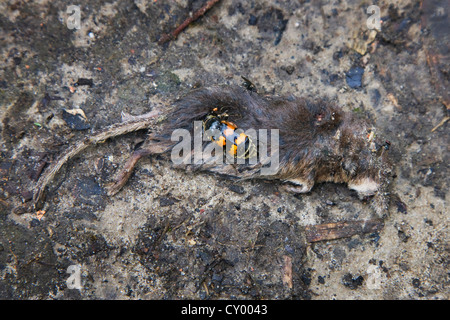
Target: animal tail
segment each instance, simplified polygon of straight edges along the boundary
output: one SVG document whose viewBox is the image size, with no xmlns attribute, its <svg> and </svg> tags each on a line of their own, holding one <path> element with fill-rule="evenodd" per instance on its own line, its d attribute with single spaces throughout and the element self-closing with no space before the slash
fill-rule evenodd
<svg viewBox="0 0 450 320">
<path fill-rule="evenodd" d="M 88 147 L 104 141 L 110 138 L 118 136 L 143 129 L 149 128 L 153 124 L 159 119 L 155 117 L 159 115 L 159 111 L 153 111 L 142 117 L 137 117 L 131 120 L 124 122 L 112 125 L 95 133 L 90 137 L 88 137 L 65 150 L 45 171 L 38 181 L 35 187 L 35 191 L 33 197 L 33 205 L 35 210 L 39 210 L 43 206 L 43 201 L 42 201 L 46 186 L 51 182 L 57 173 L 65 163 Z"/>
</svg>

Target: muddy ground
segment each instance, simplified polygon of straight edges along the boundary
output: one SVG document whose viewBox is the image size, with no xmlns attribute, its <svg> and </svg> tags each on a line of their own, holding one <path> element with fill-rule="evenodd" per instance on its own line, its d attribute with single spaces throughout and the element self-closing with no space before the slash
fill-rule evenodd
<svg viewBox="0 0 450 320">
<path fill-rule="evenodd" d="M 23 1 L 1 1 L 0 5 L 0 115 L 1 122 L 0 195 L 0 299 L 444 299 L 449 299 L 449 256 L 448 229 L 449 145 L 448 122 L 434 129 L 448 114 L 449 49 L 449 9 L 447 1 L 373 1 L 381 9 L 381 31 L 370 32 L 366 23 L 370 1 L 252 1 L 222 0 L 172 41 L 162 46 L 156 42 L 204 4 L 206 0 Z M 390 140 L 396 175 L 392 185 L 392 202 L 382 230 L 331 241 L 308 243 L 304 233 L 307 225 L 371 218 L 370 208 L 342 184 L 319 184 L 307 195 L 291 195 L 275 184 L 253 181 L 240 183 L 206 174 L 195 174 L 172 169 L 170 163 L 159 157 L 142 159 L 128 184 L 116 196 L 108 197 L 104 188 L 134 149 L 138 148 L 147 132 L 132 133 L 91 148 L 65 165 L 48 189 L 44 211 L 35 212 L 26 208 L 39 175 L 68 145 L 105 126 L 120 121 L 122 111 L 137 115 L 150 111 L 155 105 L 163 108 L 194 87 L 241 83 L 240 75 L 252 80 L 260 92 L 329 98 L 346 110 L 372 120 L 381 134 Z M 68 267 L 80 265 L 81 290 L 67 288 Z M 66 10 L 70 4 L 80 7 L 81 29 L 71 29 L 74 13 Z M 63 110 L 82 109 L 88 121 L 80 121 Z M 287 272 L 292 265 L 292 278 Z"/>
</svg>

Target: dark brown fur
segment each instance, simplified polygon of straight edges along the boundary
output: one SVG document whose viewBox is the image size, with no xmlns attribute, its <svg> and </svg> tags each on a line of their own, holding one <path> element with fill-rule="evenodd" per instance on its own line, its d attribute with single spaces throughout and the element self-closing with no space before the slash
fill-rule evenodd
<svg viewBox="0 0 450 320">
<path fill-rule="evenodd" d="M 328 181 L 340 183 L 347 183 L 352 186 L 363 196 L 373 194 L 372 190 L 367 191 L 366 185 L 377 184 L 375 206 L 377 213 L 384 214 L 387 207 L 386 196 L 391 167 L 381 141 L 369 140 L 368 135 L 372 127 L 364 121 L 356 119 L 336 106 L 324 100 L 310 101 L 303 98 L 263 96 L 240 87 L 215 87 L 196 90 L 174 103 L 172 111 L 167 114 L 165 119 L 150 135 L 142 149 L 134 153 L 114 183 L 109 186 L 110 194 L 116 193 L 126 182 L 134 166 L 141 156 L 152 154 L 168 154 L 177 143 L 170 140 L 174 129 L 186 129 L 193 132 L 193 121 L 200 121 L 216 107 L 226 111 L 231 121 L 244 130 L 250 129 L 279 129 L 280 142 L 279 155 L 279 170 L 273 176 L 263 176 L 259 174 L 260 164 L 254 165 L 245 164 L 197 165 L 193 168 L 243 178 L 255 178 L 274 179 L 288 183 L 289 189 L 295 192 L 308 192 L 315 183 Z M 46 177 L 45 184 L 39 186 L 41 191 L 50 178 Z"/>
</svg>

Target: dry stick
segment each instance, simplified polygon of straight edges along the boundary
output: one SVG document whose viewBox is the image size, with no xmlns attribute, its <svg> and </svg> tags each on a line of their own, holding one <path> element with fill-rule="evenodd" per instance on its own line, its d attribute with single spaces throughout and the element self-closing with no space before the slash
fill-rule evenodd
<svg viewBox="0 0 450 320">
<path fill-rule="evenodd" d="M 193 13 L 191 17 L 187 18 L 184 22 L 173 31 L 169 34 L 164 34 L 159 41 L 158 44 L 161 45 L 171 40 L 176 38 L 185 28 L 202 16 L 214 5 L 220 0 L 208 0 L 205 5 L 194 13 Z"/>
<path fill-rule="evenodd" d="M 104 141 L 109 138 L 121 135 L 143 129 L 149 128 L 151 124 L 156 121 L 155 117 L 160 113 L 156 111 L 148 114 L 146 118 L 117 124 L 115 124 L 90 136 L 70 147 L 59 156 L 57 160 L 52 163 L 38 180 L 33 197 L 33 202 L 35 210 L 39 209 L 41 204 L 40 202 L 46 187 L 63 165 L 73 157 L 91 145 L 93 145 Z"/>
<path fill-rule="evenodd" d="M 292 289 L 293 285 L 292 272 L 292 259 L 290 256 L 284 255 L 283 258 L 283 265 L 284 263 L 283 270 L 283 275 L 282 280 L 283 284 L 287 285 L 288 289 Z"/>
<path fill-rule="evenodd" d="M 316 225 L 311 225 L 306 227 L 306 237 L 308 242 L 315 242 L 327 240 L 331 240 L 343 238 L 350 237 L 356 234 L 369 233 L 378 231 L 382 229 L 384 225 L 382 220 L 378 219 L 372 219 L 374 220 L 351 221 L 340 222 L 332 223 L 328 223 Z"/>
<path fill-rule="evenodd" d="M 448 116 L 446 117 L 444 117 L 439 124 L 434 127 L 431 131 L 432 132 L 433 132 L 439 128 L 439 127 L 443 125 L 449 120 L 450 120 L 450 117 Z"/>
</svg>

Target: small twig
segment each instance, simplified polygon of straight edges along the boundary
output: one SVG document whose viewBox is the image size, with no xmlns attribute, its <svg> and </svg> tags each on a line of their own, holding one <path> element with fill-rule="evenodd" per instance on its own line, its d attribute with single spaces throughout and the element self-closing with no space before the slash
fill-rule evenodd
<svg viewBox="0 0 450 320">
<path fill-rule="evenodd" d="M 441 122 L 432 129 L 431 132 L 434 132 L 436 130 L 446 122 L 449 120 L 450 120 L 450 117 L 448 116 L 446 117 L 444 117 Z"/>
<path fill-rule="evenodd" d="M 161 241 L 162 241 L 164 236 L 168 231 L 170 226 L 170 222 L 168 219 L 165 224 L 165 226 L 163 230 L 159 236 L 158 236 L 156 240 L 153 244 L 153 248 L 154 248 L 160 245 Z"/>
<path fill-rule="evenodd" d="M 209 291 L 207 286 L 205 282 L 203 282 L 203 285 L 206 292 L 206 296 L 209 296 Z"/>
<path fill-rule="evenodd" d="M 169 34 L 164 34 L 158 42 L 159 45 L 161 45 L 176 38 L 181 32 L 193 22 L 195 21 L 206 13 L 212 6 L 216 4 L 219 0 L 208 0 L 205 5 L 195 12 L 173 31 Z"/>
<path fill-rule="evenodd" d="M 343 238 L 350 237 L 356 234 L 369 233 L 379 231 L 384 226 L 382 220 L 374 219 L 375 220 L 355 221 L 340 222 L 332 223 L 328 223 L 316 225 L 311 225 L 306 227 L 306 237 L 308 242 L 315 242 L 327 240 L 331 240 Z"/>
<path fill-rule="evenodd" d="M 18 262 L 18 258 L 14 252 L 13 253 L 12 247 L 10 247 L 10 251 L 12 255 L 13 255 L 16 260 L 16 262 Z"/>
<path fill-rule="evenodd" d="M 283 273 L 282 282 L 290 289 L 294 288 L 293 287 L 292 270 L 292 259 L 290 256 L 284 255 L 283 256 Z"/>
</svg>

